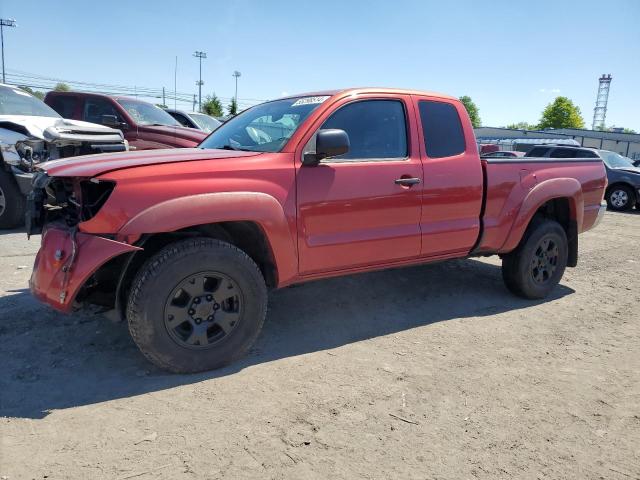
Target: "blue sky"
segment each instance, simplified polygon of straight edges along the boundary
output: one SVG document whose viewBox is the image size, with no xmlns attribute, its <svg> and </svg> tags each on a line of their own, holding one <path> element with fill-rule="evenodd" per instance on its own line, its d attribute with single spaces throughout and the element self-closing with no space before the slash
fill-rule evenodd
<svg viewBox="0 0 640 480">
<path fill-rule="evenodd" d="M 484 125 L 500 126 L 519 121 L 537 122 L 545 105 L 558 95 L 569 96 L 581 109 L 587 126 L 591 125 L 598 78 L 603 72 L 613 74 L 606 124 L 640 129 L 640 0 L 578 1 L 347 1 L 267 1 L 263 0 L 155 2 L 115 0 L 111 2 L 0 0 L 0 16 L 17 20 L 18 28 L 5 30 L 6 72 L 27 72 L 45 76 L 89 82 L 173 89 L 175 59 L 178 55 L 177 91 L 197 93 L 198 64 L 192 53 L 196 50 L 207 51 L 208 57 L 203 63 L 204 95 L 215 91 L 221 98 L 234 96 L 233 70 L 240 70 L 239 99 L 272 99 L 288 93 L 353 86 L 394 86 L 471 96 L 479 108 Z"/>
</svg>

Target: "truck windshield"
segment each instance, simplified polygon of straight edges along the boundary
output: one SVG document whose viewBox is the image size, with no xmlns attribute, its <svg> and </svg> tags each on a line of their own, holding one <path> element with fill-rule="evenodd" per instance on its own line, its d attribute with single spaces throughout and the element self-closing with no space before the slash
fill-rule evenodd
<svg viewBox="0 0 640 480">
<path fill-rule="evenodd" d="M 50 117 L 61 118 L 60 115 L 42 101 L 34 97 L 18 88 L 14 88 L 6 86 L 0 86 L 0 115 L 12 115 L 35 116 Z"/>
<path fill-rule="evenodd" d="M 241 150 L 265 152 L 279 152 L 304 120 L 322 103 L 330 96 L 313 96 L 289 98 L 263 103 L 245 111 L 223 124 L 204 140 L 199 148 Z"/>
<path fill-rule="evenodd" d="M 599 150 L 598 152 L 606 165 L 610 168 L 626 168 L 633 167 L 633 163 L 628 159 L 614 152 L 603 150 Z"/>
<path fill-rule="evenodd" d="M 137 124 L 142 125 L 157 125 L 180 126 L 180 124 L 169 114 L 160 108 L 148 103 L 129 99 L 117 99 L 118 103 L 132 116 Z"/>
</svg>

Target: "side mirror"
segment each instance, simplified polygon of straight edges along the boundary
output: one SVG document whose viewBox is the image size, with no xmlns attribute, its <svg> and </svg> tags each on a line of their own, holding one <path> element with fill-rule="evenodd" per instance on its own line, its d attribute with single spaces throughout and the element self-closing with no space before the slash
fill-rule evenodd
<svg viewBox="0 0 640 480">
<path fill-rule="evenodd" d="M 309 153 L 304 155 L 302 164 L 309 166 L 317 165 L 322 159 L 334 157 L 347 153 L 350 147 L 349 137 L 345 131 L 340 129 L 320 129 L 316 136 L 316 153 Z"/>
</svg>

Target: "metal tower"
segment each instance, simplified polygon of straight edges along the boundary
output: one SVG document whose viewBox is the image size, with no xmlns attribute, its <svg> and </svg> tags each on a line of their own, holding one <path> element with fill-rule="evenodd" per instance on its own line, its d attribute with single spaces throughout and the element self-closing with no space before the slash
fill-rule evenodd
<svg viewBox="0 0 640 480">
<path fill-rule="evenodd" d="M 605 125 L 605 120 L 610 86 L 612 79 L 611 73 L 607 75 L 603 74 L 599 79 L 599 84 L 596 101 L 592 126 L 592 130 L 602 129 Z"/>
</svg>

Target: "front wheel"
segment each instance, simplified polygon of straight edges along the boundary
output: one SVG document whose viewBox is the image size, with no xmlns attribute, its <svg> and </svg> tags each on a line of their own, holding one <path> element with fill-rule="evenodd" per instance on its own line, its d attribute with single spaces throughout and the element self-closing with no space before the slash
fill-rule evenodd
<svg viewBox="0 0 640 480">
<path fill-rule="evenodd" d="M 516 295 L 530 299 L 540 299 L 546 297 L 560 281 L 566 268 L 568 256 L 568 244 L 566 234 L 561 225 L 554 220 L 535 218 L 527 230 L 519 246 L 513 251 L 503 257 L 502 272 L 504 281 L 509 290 Z"/>
<path fill-rule="evenodd" d="M 242 356 L 256 340 L 265 319 L 267 307 L 267 291 L 264 279 L 255 262 L 242 251 L 228 243 L 208 238 L 193 238 L 171 244 L 150 258 L 143 266 L 134 279 L 127 307 L 127 316 L 130 332 L 135 342 L 148 359 L 161 368 L 178 373 L 191 373 L 219 368 Z"/>
<path fill-rule="evenodd" d="M 635 198 L 633 190 L 629 187 L 625 185 L 619 185 L 611 188 L 607 195 L 606 200 L 609 208 L 618 211 L 625 211 L 631 209 L 635 203 Z"/>
</svg>

